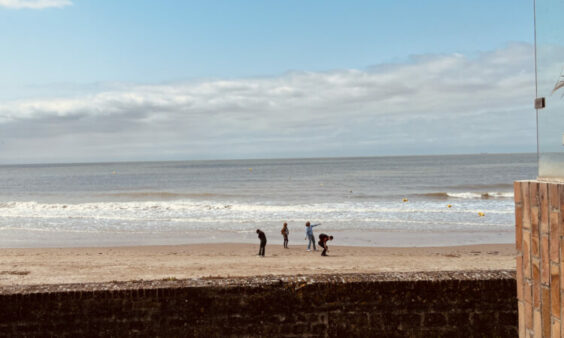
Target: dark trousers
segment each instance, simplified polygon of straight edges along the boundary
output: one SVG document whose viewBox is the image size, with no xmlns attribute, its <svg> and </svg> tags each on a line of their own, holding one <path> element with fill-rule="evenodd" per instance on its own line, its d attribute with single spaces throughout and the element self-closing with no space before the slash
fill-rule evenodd
<svg viewBox="0 0 564 338">
<path fill-rule="evenodd" d="M 313 250 L 316 251 L 315 240 L 314 235 L 307 235 L 309 240 L 307 249 L 309 250 L 310 249 L 310 245 L 313 244 Z"/>
<path fill-rule="evenodd" d="M 265 241 L 267 240 L 263 241 L 261 239 L 259 251 L 258 255 L 261 256 L 265 256 L 265 247 L 267 242 Z"/>
<path fill-rule="evenodd" d="M 324 249 L 321 255 L 324 256 L 326 256 L 327 247 L 326 243 L 324 243 L 321 241 L 318 242 L 318 243 L 320 247 L 322 247 Z"/>
<path fill-rule="evenodd" d="M 286 235 L 284 235 L 284 248 L 287 248 L 288 246 L 288 236 Z"/>
</svg>

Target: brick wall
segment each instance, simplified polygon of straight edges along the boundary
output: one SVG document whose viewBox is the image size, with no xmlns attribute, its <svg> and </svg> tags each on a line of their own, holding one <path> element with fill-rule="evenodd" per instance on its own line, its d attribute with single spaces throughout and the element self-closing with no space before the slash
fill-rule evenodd
<svg viewBox="0 0 564 338">
<path fill-rule="evenodd" d="M 563 183 L 532 180 L 534 181 L 518 181 L 514 183 L 515 201 L 516 247 L 518 252 L 517 256 L 516 271 L 520 337 L 561 337 L 564 333 L 561 326 L 563 316 L 561 298 L 564 287 L 564 278 L 559 277 L 564 270 L 564 262 L 560 257 L 564 257 L 563 230 L 564 204 L 564 187 Z"/>
<path fill-rule="evenodd" d="M 228 336 L 240 337 L 249 336 L 337 336 L 341 337 L 400 336 L 465 336 L 504 336 L 513 337 L 517 335 L 517 306 L 514 271 L 465 271 L 459 272 L 387 273 L 364 275 L 345 275 L 243 278 L 140 282 L 25 287 L 21 286 L 0 289 L 0 336 L 121 336 L 138 335 L 161 336 L 201 336 L 205 337 Z"/>
</svg>

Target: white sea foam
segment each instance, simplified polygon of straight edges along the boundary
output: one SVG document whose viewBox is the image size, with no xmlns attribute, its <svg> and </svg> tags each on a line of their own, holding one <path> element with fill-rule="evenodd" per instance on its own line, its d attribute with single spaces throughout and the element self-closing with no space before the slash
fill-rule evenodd
<svg viewBox="0 0 564 338">
<path fill-rule="evenodd" d="M 477 199 L 498 198 L 513 198 L 514 194 L 511 192 L 489 192 L 485 193 L 467 192 L 463 192 L 461 193 L 448 193 L 446 194 L 450 197 L 468 199 Z"/>
<path fill-rule="evenodd" d="M 157 220 L 162 218 L 204 214 L 213 215 L 229 214 L 236 215 L 263 215 L 290 216 L 295 213 L 336 214 L 344 216 L 348 214 L 385 213 L 452 213 L 486 211 L 491 213 L 504 214 L 513 212 L 512 208 L 500 209 L 474 209 L 472 204 L 465 204 L 445 212 L 444 205 L 432 202 L 422 203 L 373 203 L 369 202 L 357 203 L 348 202 L 336 203 L 281 205 L 226 202 L 221 203 L 209 201 L 200 202 L 186 201 L 112 202 L 83 203 L 75 204 L 41 203 L 33 202 L 7 202 L 0 205 L 0 216 L 17 217 L 75 217 L 114 218 L 119 219 L 126 215 L 133 219 L 153 219 Z"/>
<path fill-rule="evenodd" d="M 434 193 L 427 193 L 421 195 L 428 198 L 437 199 L 489 199 L 512 199 L 515 195 L 511 192 L 436 192 Z"/>
<path fill-rule="evenodd" d="M 78 203 L 74 204 L 27 202 L 5 202 L 0 205 L 0 228 L 14 226 L 32 229 L 57 229 L 73 231 L 111 231 L 116 232 L 139 231 L 241 231 L 257 224 L 277 226 L 282 220 L 302 223 L 307 220 L 318 221 L 329 224 L 336 229 L 429 229 L 447 228 L 453 230 L 464 228 L 483 229 L 489 227 L 507 227 L 512 225 L 513 205 L 506 201 L 493 201 L 479 200 L 452 205 L 449 209 L 443 202 L 430 201 L 402 203 L 397 201 L 376 203 L 367 201 L 353 202 L 306 204 L 271 204 L 245 203 L 233 201 L 202 201 L 184 200 L 160 201 Z M 485 212 L 488 218 L 479 218 L 475 216 L 480 212 Z"/>
</svg>

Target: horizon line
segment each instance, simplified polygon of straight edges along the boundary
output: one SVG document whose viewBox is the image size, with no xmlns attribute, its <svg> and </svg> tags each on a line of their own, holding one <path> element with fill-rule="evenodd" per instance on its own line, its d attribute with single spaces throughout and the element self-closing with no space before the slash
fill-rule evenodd
<svg viewBox="0 0 564 338">
<path fill-rule="evenodd" d="M 108 161 L 90 161 L 68 162 L 44 162 L 10 163 L 0 163 L 0 167 L 15 166 L 29 166 L 62 165 L 78 165 L 101 164 L 127 164 L 142 163 L 165 162 L 207 162 L 222 161 L 226 162 L 235 161 L 252 161 L 263 160 L 267 161 L 282 160 L 309 160 L 332 159 L 356 159 L 406 157 L 418 157 L 451 156 L 494 155 L 515 155 L 520 154 L 525 155 L 532 154 L 536 154 L 536 152 L 503 152 L 497 153 L 482 152 L 478 153 L 456 153 L 434 154 L 418 154 L 396 155 L 377 155 L 355 156 L 346 156 L 294 157 L 266 157 L 246 158 L 200 159 L 155 160 L 140 160 Z"/>
</svg>

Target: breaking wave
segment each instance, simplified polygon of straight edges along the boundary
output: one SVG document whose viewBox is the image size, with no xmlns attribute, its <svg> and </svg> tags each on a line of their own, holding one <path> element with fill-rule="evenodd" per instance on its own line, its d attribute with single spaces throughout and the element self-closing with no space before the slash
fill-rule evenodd
<svg viewBox="0 0 564 338">
<path fill-rule="evenodd" d="M 514 185 L 511 183 L 494 183 L 490 184 L 467 184 L 453 185 L 448 187 L 451 188 L 458 190 L 484 191 L 501 190 L 513 190 Z"/>
<path fill-rule="evenodd" d="M 197 198 L 208 198 L 225 197 L 236 196 L 234 195 L 221 194 L 213 193 L 178 193 L 163 191 L 144 191 L 140 192 L 124 192 L 114 193 L 98 194 L 101 196 L 120 199 L 143 200 L 172 200 L 176 199 Z"/>
<path fill-rule="evenodd" d="M 429 224 L 430 229 L 444 223 L 453 228 L 473 224 L 479 228 L 494 226 L 511 229 L 514 209 L 512 202 L 506 200 L 486 201 L 480 199 L 459 203 L 453 202 L 449 208 L 443 201 L 416 201 L 405 203 L 398 201 L 377 202 L 369 201 L 350 201 L 334 203 L 286 204 L 263 204 L 232 201 L 202 201 L 180 200 L 169 201 L 101 202 L 68 204 L 58 203 L 22 202 L 16 201 L 0 203 L 0 228 L 4 226 L 11 227 L 49 228 L 81 230 L 112 229 L 116 231 L 167 231 L 167 229 L 198 230 L 242 230 L 253 224 L 278 224 L 283 221 L 288 221 L 302 223 L 309 220 L 327 223 L 337 228 L 389 227 L 396 229 L 409 229 L 418 224 Z M 476 216 L 481 212 L 485 212 L 486 218 Z"/>
<path fill-rule="evenodd" d="M 503 199 L 510 199 L 514 197 L 514 193 L 510 192 L 452 192 L 435 192 L 431 193 L 420 194 L 422 196 L 434 199 L 441 199 L 445 200 L 450 199 Z"/>
</svg>

